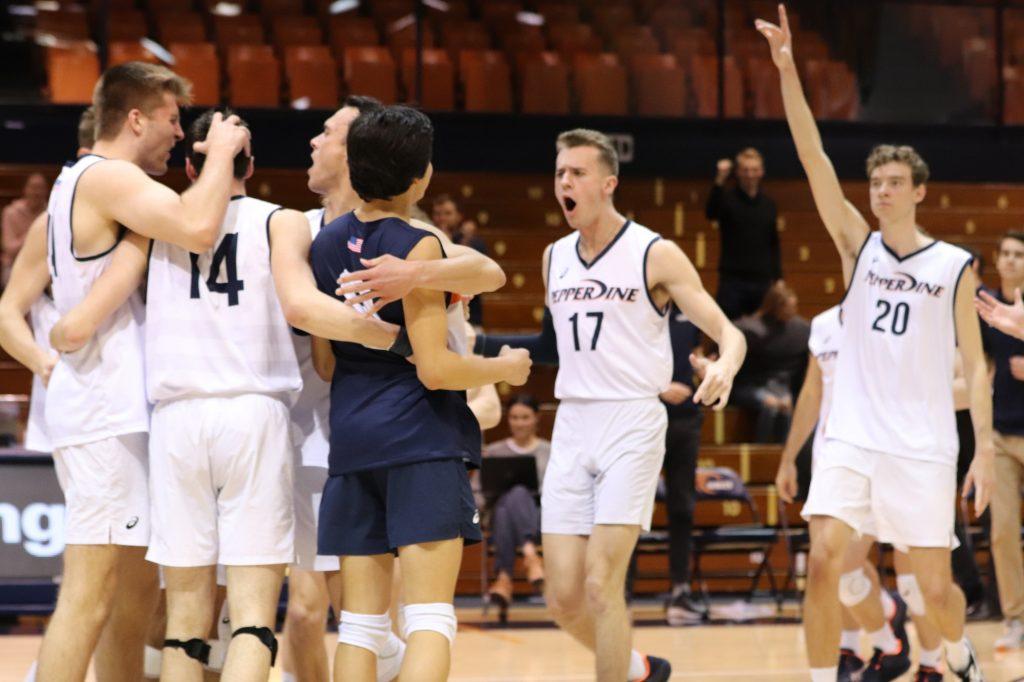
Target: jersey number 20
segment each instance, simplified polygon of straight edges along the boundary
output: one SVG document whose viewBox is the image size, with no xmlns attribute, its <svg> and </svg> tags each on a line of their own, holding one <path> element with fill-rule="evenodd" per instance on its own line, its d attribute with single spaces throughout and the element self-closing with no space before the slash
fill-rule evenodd
<svg viewBox="0 0 1024 682">
<path fill-rule="evenodd" d="M 890 331 L 895 335 L 902 335 L 906 331 L 909 318 L 909 304 L 905 302 L 899 302 L 894 305 L 883 299 L 876 300 L 876 309 L 881 310 L 872 325 L 872 330 L 884 333 Z M 887 331 L 886 326 L 890 327 Z"/>
<path fill-rule="evenodd" d="M 244 289 L 244 281 L 238 279 L 236 258 L 237 252 L 237 234 L 225 234 L 220 244 L 214 253 L 210 265 L 206 284 L 209 291 L 228 295 L 228 306 L 234 306 L 239 304 L 239 296 L 238 292 Z M 198 264 L 199 255 L 190 253 L 191 263 L 191 289 L 190 298 L 195 299 L 200 298 L 199 284 L 201 275 Z M 226 265 L 226 281 L 218 283 L 217 278 L 220 272 L 222 264 Z"/>
</svg>

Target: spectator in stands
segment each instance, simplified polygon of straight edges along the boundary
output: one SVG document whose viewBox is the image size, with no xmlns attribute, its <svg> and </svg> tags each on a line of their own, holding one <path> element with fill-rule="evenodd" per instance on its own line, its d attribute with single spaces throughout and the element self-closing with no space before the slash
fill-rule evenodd
<svg viewBox="0 0 1024 682">
<path fill-rule="evenodd" d="M 666 607 L 669 625 L 683 625 L 703 621 L 707 616 L 706 606 L 701 602 L 693 602 L 690 597 L 692 534 L 695 499 L 695 479 L 703 413 L 692 399 L 694 391 L 694 370 L 689 356 L 700 343 L 701 334 L 698 328 L 674 305 L 668 321 L 674 361 L 672 381 L 668 389 L 659 396 L 666 405 L 668 420 L 664 466 L 669 527 L 669 556 L 672 591 Z"/>
<path fill-rule="evenodd" d="M 716 179 L 706 202 L 706 218 L 718 222 L 720 245 L 719 274 L 717 301 L 722 309 L 731 320 L 758 310 L 771 283 L 782 278 L 780 247 L 777 226 L 777 210 L 774 201 L 760 190 L 764 174 L 763 157 L 756 149 L 746 148 L 735 157 L 735 185 L 729 185 L 728 180 L 733 176 L 734 164 L 730 159 L 718 160 Z"/>
<path fill-rule="evenodd" d="M 994 488 L 991 501 L 991 548 L 1005 628 L 1004 634 L 996 642 L 996 649 L 1021 649 L 1024 643 L 1024 568 L 1021 552 L 1021 487 L 1024 482 L 1024 342 L 987 325 L 982 325 L 984 348 L 994 368 L 993 391 L 993 412 L 994 440 L 996 451 Z M 1016 289 L 1024 287 L 1024 232 L 1009 232 L 1001 240 L 995 266 L 1000 276 L 1000 290 L 993 293 L 1003 302 L 1013 302 Z"/>
<path fill-rule="evenodd" d="M 798 299 L 794 291 L 780 280 L 770 287 L 759 310 L 755 314 L 739 319 L 735 324 L 745 335 L 749 351 L 745 363 L 737 376 L 732 396 L 734 404 L 756 410 L 757 416 L 755 438 L 756 442 L 783 443 L 788 430 L 793 406 L 793 398 L 806 366 L 806 351 L 810 330 L 809 323 L 797 314 Z"/>
<path fill-rule="evenodd" d="M 512 577 L 517 549 L 522 551 L 528 578 L 538 594 L 543 593 L 544 569 L 537 547 L 540 537 L 540 511 L 536 496 L 540 492 L 521 485 L 515 485 L 496 500 L 491 509 L 491 532 L 496 552 L 495 569 L 497 575 L 489 590 L 490 600 L 504 612 L 511 601 L 513 593 Z M 539 406 L 531 395 L 517 394 L 508 402 L 507 415 L 510 437 L 487 446 L 483 453 L 484 458 L 522 456 L 532 456 L 536 460 L 538 484 L 542 485 L 550 454 L 551 443 L 537 435 Z"/>
<path fill-rule="evenodd" d="M 21 197 L 13 201 L 4 208 L 0 220 L 0 233 L 2 237 L 0 245 L 0 282 L 6 286 L 15 257 L 23 245 L 29 226 L 46 208 L 49 186 L 44 176 L 39 173 L 33 173 L 27 178 Z"/>
<path fill-rule="evenodd" d="M 434 197 L 432 204 L 432 220 L 433 224 L 444 231 L 455 243 L 470 247 L 483 254 L 487 254 L 486 242 L 477 234 L 477 226 L 474 221 L 465 219 L 454 199 L 449 194 L 441 194 Z M 470 323 L 479 328 L 483 323 L 482 297 L 478 295 L 471 300 L 469 306 L 470 313 L 469 318 Z"/>
</svg>

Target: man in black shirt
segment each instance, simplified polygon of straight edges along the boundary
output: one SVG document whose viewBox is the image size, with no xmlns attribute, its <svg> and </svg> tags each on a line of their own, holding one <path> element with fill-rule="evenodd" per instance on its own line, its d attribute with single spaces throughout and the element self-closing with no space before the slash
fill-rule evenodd
<svg viewBox="0 0 1024 682">
<path fill-rule="evenodd" d="M 769 285 L 782 277 L 779 241 L 776 224 L 777 210 L 774 201 L 759 190 L 764 174 L 763 156 L 755 149 L 746 148 L 736 156 L 735 185 L 726 184 L 733 172 L 733 161 L 724 158 L 718 162 L 716 179 L 706 203 L 706 216 L 710 220 L 718 222 L 720 243 L 718 304 L 731 320 L 759 309 Z"/>
<path fill-rule="evenodd" d="M 984 348 L 994 368 L 993 391 L 993 424 L 995 431 L 995 484 L 991 504 L 991 543 L 1001 606 L 1005 622 L 1005 633 L 994 643 L 997 649 L 1020 649 L 1024 644 L 1024 571 L 1020 547 L 1021 505 L 1021 487 L 1024 482 L 1024 342 L 993 327 L 982 325 Z M 1014 301 L 1014 291 L 1024 286 L 1024 232 L 1008 232 L 1001 241 L 996 264 L 1001 280 L 1000 290 L 994 293 L 1004 302 Z"/>
</svg>

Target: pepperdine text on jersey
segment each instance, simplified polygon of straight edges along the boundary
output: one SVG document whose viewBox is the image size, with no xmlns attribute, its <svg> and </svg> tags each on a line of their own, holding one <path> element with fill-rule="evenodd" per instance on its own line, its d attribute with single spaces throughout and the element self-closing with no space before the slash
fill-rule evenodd
<svg viewBox="0 0 1024 682">
<path fill-rule="evenodd" d="M 581 283 L 590 282 L 597 286 L 582 286 L 568 287 L 551 291 L 551 298 L 553 304 L 571 300 L 576 301 L 599 300 L 635 302 L 639 291 L 637 288 L 623 288 L 610 286 L 596 279 L 583 279 Z"/>
<path fill-rule="evenodd" d="M 875 286 L 890 291 L 903 291 L 917 293 L 925 293 L 934 297 L 940 297 L 946 288 L 942 285 L 920 282 L 910 274 L 902 272 L 896 272 L 894 277 L 881 277 L 870 270 L 866 274 L 864 280 L 869 286 Z"/>
</svg>

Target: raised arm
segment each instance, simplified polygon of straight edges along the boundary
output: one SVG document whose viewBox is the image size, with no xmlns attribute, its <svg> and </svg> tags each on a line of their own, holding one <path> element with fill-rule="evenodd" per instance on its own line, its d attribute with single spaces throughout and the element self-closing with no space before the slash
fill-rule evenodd
<svg viewBox="0 0 1024 682">
<path fill-rule="evenodd" d="M 721 409 L 727 404 L 733 381 L 743 362 L 746 352 L 746 342 L 742 333 L 730 322 L 714 300 L 703 287 L 696 269 L 676 243 L 661 238 L 650 247 L 646 273 L 652 290 L 666 292 L 668 296 L 692 322 L 719 345 L 720 357 L 708 366 L 704 378 L 694 396 L 694 402 L 700 402 Z"/>
<path fill-rule="evenodd" d="M 61 318 L 50 331 L 49 340 L 54 349 L 63 352 L 74 352 L 83 347 L 96 332 L 100 325 L 140 287 L 145 278 L 151 240 L 129 231 L 118 245 L 107 268 L 95 282 L 84 299 Z"/>
<path fill-rule="evenodd" d="M 818 212 L 844 262 L 844 272 L 848 271 L 845 260 L 854 261 L 871 228 L 857 209 L 845 197 L 834 168 L 824 149 L 817 125 L 805 97 L 793 57 L 792 38 L 784 5 L 779 4 L 779 26 L 760 19 L 755 22 L 756 29 L 764 35 L 770 45 L 772 58 L 779 71 L 782 95 L 787 121 L 801 162 L 808 178 Z"/>
<path fill-rule="evenodd" d="M 47 216 L 45 212 L 34 220 L 28 231 L 22 248 L 14 260 L 10 280 L 0 297 L 0 344 L 7 353 L 46 382 L 57 360 L 58 355 L 37 344 L 26 318 L 32 305 L 43 293 L 50 282 L 50 275 L 47 264 Z"/>
<path fill-rule="evenodd" d="M 798 491 L 797 469 L 795 463 L 800 451 L 813 432 L 819 416 L 822 396 L 822 376 L 820 366 L 812 354 L 809 358 L 807 373 L 795 406 L 789 431 L 783 450 L 776 478 L 776 487 L 781 498 L 788 503 L 792 503 Z"/>
<path fill-rule="evenodd" d="M 528 352 L 521 349 L 504 349 L 498 358 L 485 358 L 473 355 L 461 356 L 447 348 L 447 319 L 443 293 L 426 289 L 415 289 L 402 300 L 406 327 L 416 361 L 417 373 L 421 382 L 429 389 L 463 390 L 504 381 L 513 385 L 522 385 L 528 377 L 531 364 Z M 431 260 L 441 258 L 441 244 L 437 239 L 423 238 L 408 255 L 408 260 Z"/>
<path fill-rule="evenodd" d="M 406 260 L 387 255 L 361 261 L 367 269 L 339 276 L 337 295 L 355 295 L 347 300 L 353 304 L 375 299 L 373 313 L 392 302 L 403 298 L 415 288 L 457 293 L 468 296 L 494 291 L 505 285 L 506 277 L 500 266 L 492 259 L 471 248 L 453 243 L 442 230 L 422 221 L 411 220 L 413 226 L 430 232 L 440 239 L 447 258 L 425 261 Z"/>
<path fill-rule="evenodd" d="M 317 286 L 308 262 L 311 239 L 308 225 L 304 216 L 296 211 L 286 209 L 275 212 L 268 221 L 271 249 L 271 267 L 277 293 L 283 312 L 289 324 L 310 334 L 326 339 L 351 342 L 375 349 L 389 349 L 394 343 L 399 331 L 396 326 L 361 314 L 341 301 L 321 292 Z"/>
<path fill-rule="evenodd" d="M 140 235 L 174 244 L 195 253 L 205 252 L 215 246 L 229 199 L 233 160 L 236 154 L 248 145 L 249 131 L 238 125 L 235 115 L 223 120 L 217 112 L 205 141 L 196 143 L 196 149 L 206 154 L 207 158 L 197 181 L 181 195 L 149 177 L 135 164 L 117 160 L 98 164 L 82 175 L 78 189 L 90 199 L 89 205 L 103 217 L 115 221 Z"/>
<path fill-rule="evenodd" d="M 956 334 L 960 353 L 963 360 L 964 374 L 970 400 L 970 411 L 975 433 L 975 454 L 963 485 L 964 496 L 974 487 L 975 491 L 975 514 L 980 515 L 988 505 L 994 481 L 994 464 L 995 452 L 993 440 L 992 413 L 992 389 L 984 354 L 978 317 L 974 310 L 973 299 L 978 284 L 973 271 L 968 264 L 962 274 L 955 295 L 955 316 Z"/>
</svg>

